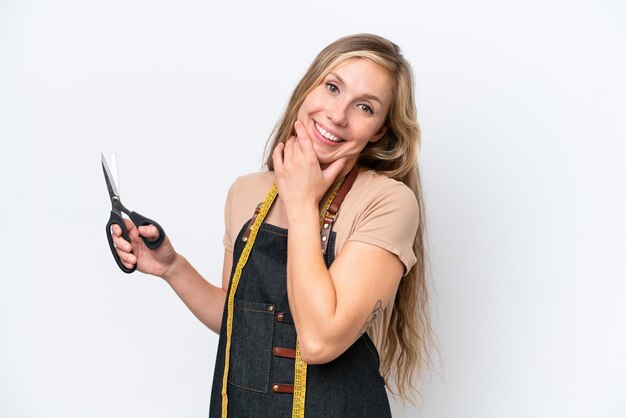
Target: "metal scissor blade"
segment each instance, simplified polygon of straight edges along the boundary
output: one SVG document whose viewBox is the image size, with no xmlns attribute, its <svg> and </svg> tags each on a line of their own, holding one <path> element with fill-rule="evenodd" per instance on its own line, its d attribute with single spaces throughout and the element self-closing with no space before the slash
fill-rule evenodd
<svg viewBox="0 0 626 418">
<path fill-rule="evenodd" d="M 103 153 L 101 153 L 101 158 L 103 170 L 108 191 L 111 199 L 115 196 L 119 197 L 119 193 L 116 186 L 114 178 L 108 165 Z"/>
<path fill-rule="evenodd" d="M 121 190 L 121 188 L 119 180 L 118 167 L 118 163 L 116 153 L 113 153 L 111 157 L 110 166 L 110 171 L 113 177 L 114 184 L 117 192 L 117 195 L 120 196 Z"/>
</svg>

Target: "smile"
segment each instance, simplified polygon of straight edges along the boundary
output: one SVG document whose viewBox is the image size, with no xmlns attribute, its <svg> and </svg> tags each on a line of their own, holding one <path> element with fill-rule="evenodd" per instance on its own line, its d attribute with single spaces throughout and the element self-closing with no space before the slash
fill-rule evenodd
<svg viewBox="0 0 626 418">
<path fill-rule="evenodd" d="M 320 126 L 314 120 L 314 125 L 315 127 L 322 136 L 327 139 L 334 142 L 344 142 L 345 140 L 338 137 L 325 130 L 325 129 Z"/>
</svg>

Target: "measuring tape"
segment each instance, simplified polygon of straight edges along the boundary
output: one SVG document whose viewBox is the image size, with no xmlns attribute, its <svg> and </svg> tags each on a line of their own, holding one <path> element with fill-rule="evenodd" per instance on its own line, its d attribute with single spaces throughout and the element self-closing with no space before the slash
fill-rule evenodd
<svg viewBox="0 0 626 418">
<path fill-rule="evenodd" d="M 228 401 L 227 390 L 227 384 L 229 369 L 230 352 L 232 336 L 233 315 L 234 309 L 234 297 L 238 286 L 242 271 L 247 261 L 256 237 L 259 228 L 277 195 L 278 191 L 275 182 L 267 195 L 253 224 L 248 240 L 237 263 L 236 269 L 231 282 L 231 288 L 228 295 L 227 308 L 226 333 L 225 362 L 224 368 L 222 389 L 221 393 L 222 397 L 222 418 L 227 418 Z"/>
<path fill-rule="evenodd" d="M 306 383 L 307 367 L 306 363 L 302 360 L 301 355 L 298 338 L 296 336 L 296 354 L 295 359 L 294 382 L 293 404 L 292 409 L 292 418 L 304 418 L 304 409 L 306 393 Z"/>
<path fill-rule="evenodd" d="M 299 340 L 296 336 L 296 351 L 294 377 L 294 388 L 292 412 L 292 418 L 304 418 L 304 411 L 306 392 L 306 385 L 307 365 L 302 359 L 299 344 Z M 330 206 L 343 182 L 343 179 L 335 188 L 327 200 L 320 214 L 320 230 L 324 222 L 324 216 L 327 212 Z"/>
<path fill-rule="evenodd" d="M 222 418 L 227 418 L 228 404 L 227 385 L 228 379 L 234 308 L 234 299 L 243 269 L 248 260 L 251 251 L 255 241 L 259 228 L 266 216 L 278 193 L 277 185 L 274 183 L 261 206 L 252 226 L 248 239 L 236 266 L 234 274 L 231 281 L 231 286 L 227 302 L 226 335 L 225 360 L 221 394 L 222 398 Z M 294 390 L 293 397 L 292 418 L 304 418 L 304 411 L 306 392 L 306 381 L 307 367 L 306 363 L 302 360 L 300 350 L 298 338 L 296 336 L 296 352 L 294 374 Z M 338 192 L 344 180 L 341 180 L 334 189 L 325 204 L 320 214 L 320 230 L 324 221 L 324 216 Z"/>
</svg>

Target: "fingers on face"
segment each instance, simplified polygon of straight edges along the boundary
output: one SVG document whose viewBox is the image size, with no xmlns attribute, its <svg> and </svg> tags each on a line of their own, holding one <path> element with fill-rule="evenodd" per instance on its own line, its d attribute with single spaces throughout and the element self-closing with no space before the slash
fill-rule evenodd
<svg viewBox="0 0 626 418">
<path fill-rule="evenodd" d="M 296 121 L 294 125 L 296 131 L 297 137 L 297 144 L 298 148 L 303 154 L 311 156 L 314 155 L 314 150 L 312 141 L 307 131 L 305 126 L 300 121 Z"/>
<path fill-rule="evenodd" d="M 322 171 L 325 178 L 330 182 L 334 181 L 344 167 L 348 159 L 344 157 L 334 161 L 330 164 Z"/>
<path fill-rule="evenodd" d="M 286 153 L 289 152 L 293 152 L 293 149 L 296 142 L 296 137 L 294 136 L 290 136 L 285 143 L 285 148 L 284 152 Z"/>
<path fill-rule="evenodd" d="M 272 157 L 275 169 L 280 171 L 282 169 L 283 161 L 284 144 L 283 143 L 279 143 L 275 148 L 273 152 L 273 156 Z"/>
<path fill-rule="evenodd" d="M 292 161 L 294 156 L 294 154 L 296 151 L 295 147 L 296 145 L 296 139 L 293 135 L 285 141 L 282 152 L 281 161 L 284 164 Z"/>
<path fill-rule="evenodd" d="M 304 154 L 314 153 L 313 146 L 305 127 L 301 122 L 296 121 L 294 125 L 295 133 L 297 134 L 291 136 L 283 143 L 279 143 L 275 148 L 272 155 L 273 163 L 274 161 L 275 170 L 279 171 L 283 168 L 284 164 L 292 161 Z"/>
<path fill-rule="evenodd" d="M 294 125 L 294 126 L 298 139 L 303 139 L 308 137 L 305 127 L 300 121 L 296 121 Z"/>
</svg>

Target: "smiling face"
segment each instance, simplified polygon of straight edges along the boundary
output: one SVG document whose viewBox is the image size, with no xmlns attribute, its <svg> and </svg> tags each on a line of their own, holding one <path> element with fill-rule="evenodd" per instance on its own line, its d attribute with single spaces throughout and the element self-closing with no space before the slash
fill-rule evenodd
<svg viewBox="0 0 626 418">
<path fill-rule="evenodd" d="M 368 143 L 378 141 L 384 134 L 386 128 L 384 124 L 391 105 L 393 82 L 391 74 L 382 66 L 364 58 L 351 58 L 334 67 L 320 84 L 307 95 L 298 112 L 297 119 L 304 124 L 320 163 L 324 165 L 343 157 L 349 158 L 345 167 L 350 168 L 356 163 L 360 153 Z"/>
</svg>

